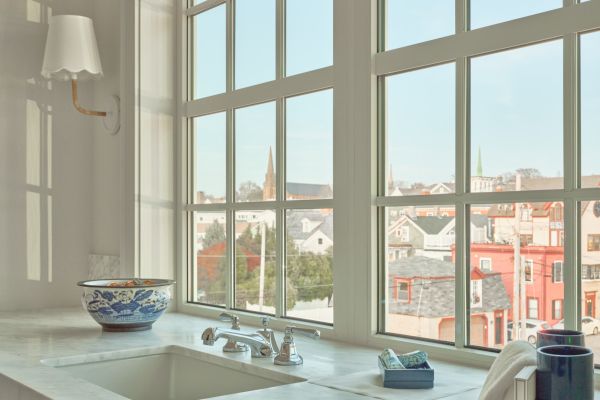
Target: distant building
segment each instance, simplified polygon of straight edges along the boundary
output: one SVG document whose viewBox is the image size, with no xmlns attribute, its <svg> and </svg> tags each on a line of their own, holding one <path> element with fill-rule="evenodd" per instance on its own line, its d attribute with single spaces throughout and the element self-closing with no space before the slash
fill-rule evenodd
<svg viewBox="0 0 600 400">
<path fill-rule="evenodd" d="M 295 210 L 288 215 L 286 223 L 286 229 L 288 234 L 292 239 L 300 252 L 309 252 L 315 254 L 326 254 L 327 250 L 333 246 L 333 214 L 329 212 L 323 212 L 319 210 Z"/>
<path fill-rule="evenodd" d="M 388 262 L 414 255 L 424 256 L 442 260 L 452 260 L 452 247 L 455 242 L 455 218 L 446 216 L 414 216 L 402 215 L 388 226 Z M 471 219 L 471 240 L 476 243 L 489 243 L 492 239 L 489 219 L 483 215 L 473 215 Z"/>
<path fill-rule="evenodd" d="M 432 338 L 447 341 L 454 341 L 455 311 L 455 268 L 454 263 L 420 256 L 416 256 L 390 262 L 388 268 L 388 312 L 386 318 L 386 329 L 391 332 L 401 332 L 407 335 Z M 474 345 L 500 347 L 506 343 L 506 313 L 510 306 L 509 298 L 504 287 L 500 274 L 482 271 L 474 267 L 471 271 L 471 310 L 470 343 Z"/>
<path fill-rule="evenodd" d="M 295 183 L 290 182 L 286 182 L 286 198 L 289 200 L 299 200 L 322 199 L 333 198 L 333 192 L 331 186 L 327 184 Z M 276 176 L 273 165 L 272 150 L 269 149 L 267 168 L 263 185 L 263 200 L 272 200 L 276 198 Z"/>
</svg>

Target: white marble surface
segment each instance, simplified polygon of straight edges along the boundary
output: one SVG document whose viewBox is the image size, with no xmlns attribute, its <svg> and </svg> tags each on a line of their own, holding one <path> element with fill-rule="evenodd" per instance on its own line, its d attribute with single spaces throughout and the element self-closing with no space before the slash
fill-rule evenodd
<svg viewBox="0 0 600 400">
<path fill-rule="evenodd" d="M 0 313 L 0 374 L 40 394 L 52 399 L 123 399 L 123 397 L 85 381 L 78 379 L 59 369 L 49 366 L 61 361 L 51 359 L 73 356 L 75 361 L 93 361 L 104 356 L 97 353 L 113 352 L 147 347 L 150 352 L 157 347 L 174 345 L 183 346 L 215 355 L 308 379 L 307 382 L 266 389 L 256 392 L 241 393 L 218 398 L 245 399 L 259 398 L 264 399 L 358 399 L 371 397 L 353 393 L 353 385 L 339 385 L 335 388 L 326 387 L 329 376 L 339 383 L 342 376 L 375 369 L 378 350 L 325 340 L 315 341 L 300 337 L 295 340 L 305 362 L 302 366 L 290 367 L 274 366 L 272 360 L 262 359 L 252 359 L 248 353 L 224 353 L 220 350 L 225 341 L 218 341 L 213 347 L 202 345 L 201 334 L 207 326 L 226 326 L 222 322 L 176 313 L 166 314 L 156 323 L 151 331 L 127 333 L 103 333 L 100 328 L 82 309 L 54 309 L 37 312 L 16 312 Z M 457 382 L 451 398 L 457 398 L 464 392 L 463 400 L 477 397 L 477 389 L 483 382 L 485 371 L 479 369 L 454 365 L 432 359 L 438 377 L 448 373 L 469 377 L 467 381 Z M 411 399 L 430 398 L 426 390 L 421 393 L 411 393 Z M 255 330 L 256 328 L 243 326 L 242 330 Z M 403 391 L 393 390 L 400 398 Z M 282 335 L 278 333 L 277 340 L 281 341 Z M 373 392 L 373 398 L 380 398 L 377 394 Z M 50 359 L 45 365 L 40 361 Z M 361 384 L 351 377 L 355 384 Z"/>
</svg>

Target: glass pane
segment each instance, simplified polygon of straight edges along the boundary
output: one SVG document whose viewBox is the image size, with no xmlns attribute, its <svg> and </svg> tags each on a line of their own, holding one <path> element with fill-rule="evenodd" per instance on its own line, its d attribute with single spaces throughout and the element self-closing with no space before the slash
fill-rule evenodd
<svg viewBox="0 0 600 400">
<path fill-rule="evenodd" d="M 541 202 L 537 203 L 520 203 L 496 204 L 472 208 L 470 230 L 471 234 L 470 303 L 471 307 L 470 328 L 470 345 L 502 349 L 509 341 L 520 339 L 535 344 L 537 330 L 560 326 L 564 296 L 563 274 L 564 242 L 563 204 L 559 202 Z"/>
<path fill-rule="evenodd" d="M 581 48 L 580 52 L 581 56 L 581 93 L 581 151 L 582 187 L 596 187 L 600 186 L 600 161 L 597 150 L 600 146 L 600 105 L 600 32 L 595 32 L 589 34 L 581 35 Z"/>
<path fill-rule="evenodd" d="M 553 189 L 563 188 L 563 135 L 562 40 L 546 43 L 474 58 L 471 62 L 471 191 L 478 192 Z"/>
<path fill-rule="evenodd" d="M 226 91 L 226 7 L 225 4 L 212 8 L 193 17 L 194 36 L 193 71 L 193 98 L 196 99 L 222 93 Z"/>
<path fill-rule="evenodd" d="M 221 203 L 225 202 L 226 181 L 226 112 L 194 118 L 195 152 L 194 156 L 195 170 L 195 175 L 194 179 L 195 187 L 195 202 L 200 204 L 209 203 Z"/>
<path fill-rule="evenodd" d="M 562 7 L 563 3 L 562 0 L 506 0 L 500 1 L 478 0 L 470 0 L 471 24 L 471 29 L 474 29 L 531 15 Z"/>
<path fill-rule="evenodd" d="M 455 66 L 453 63 L 386 77 L 386 124 L 387 148 L 386 195 L 396 195 L 441 194 L 455 191 L 454 180 L 455 158 Z"/>
<path fill-rule="evenodd" d="M 254 85 L 275 79 L 276 36 L 275 7 L 275 0 L 235 0 L 235 89 Z"/>
<path fill-rule="evenodd" d="M 225 306 L 227 290 L 226 221 L 226 217 L 224 212 L 200 212 L 194 214 L 194 220 L 196 231 L 196 237 L 195 241 L 196 249 L 196 285 L 194 293 L 195 296 L 194 301 L 208 304 Z"/>
<path fill-rule="evenodd" d="M 333 0 L 286 0 L 286 75 L 288 76 L 332 65 L 333 61 Z"/>
<path fill-rule="evenodd" d="M 271 314 L 275 314 L 276 278 L 276 213 L 270 209 L 260 211 L 239 211 L 235 213 L 235 233 L 236 237 L 235 252 L 235 308 Z"/>
<path fill-rule="evenodd" d="M 286 216 L 286 316 L 329 323 L 333 323 L 333 209 L 321 209 L 319 210 L 287 210 Z"/>
<path fill-rule="evenodd" d="M 251 201 L 276 200 L 276 154 L 275 150 L 276 136 L 276 113 L 275 102 L 270 102 L 235 110 L 235 129 L 236 201 L 240 202 Z"/>
<path fill-rule="evenodd" d="M 600 364 L 600 336 L 596 336 L 600 328 L 600 211 L 600 200 L 581 202 L 581 274 L 582 278 L 581 287 L 581 307 L 583 320 L 582 321 L 581 328 L 586 335 L 595 335 L 593 336 L 586 336 L 586 345 L 594 351 L 594 360 L 595 364 Z"/>
<path fill-rule="evenodd" d="M 386 259 L 385 328 L 386 332 L 450 342 L 454 342 L 455 334 L 454 328 L 455 324 L 455 273 L 454 254 L 455 232 L 455 206 L 436 205 L 390 208 L 386 208 Z"/>
<path fill-rule="evenodd" d="M 332 197 L 333 173 L 333 90 L 328 90 L 286 99 L 286 123 L 287 175 L 286 190 L 288 199 L 319 199 Z"/>
<path fill-rule="evenodd" d="M 455 34 L 455 0 L 430 0 L 426 1 L 396 0 L 386 0 L 386 50 L 398 48 L 446 36 Z"/>
</svg>

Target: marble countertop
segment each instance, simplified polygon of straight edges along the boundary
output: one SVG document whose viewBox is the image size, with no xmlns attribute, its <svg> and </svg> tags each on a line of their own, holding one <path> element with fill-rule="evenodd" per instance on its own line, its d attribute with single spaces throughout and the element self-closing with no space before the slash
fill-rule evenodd
<svg viewBox="0 0 600 400">
<path fill-rule="evenodd" d="M 151 331 L 124 333 L 105 333 L 82 309 L 50 309 L 52 310 L 0 313 L 0 375 L 48 398 L 60 400 L 86 399 L 86 400 L 123 398 L 105 389 L 74 377 L 67 372 L 42 364 L 40 360 L 83 355 L 138 348 L 179 345 L 222 357 L 229 358 L 307 379 L 306 382 L 260 390 L 260 397 L 256 391 L 220 397 L 219 399 L 282 399 L 359 399 L 369 398 L 371 393 L 362 393 L 359 386 L 377 372 L 377 350 L 328 340 L 316 341 L 301 337 L 295 338 L 299 351 L 304 357 L 304 365 L 291 367 L 274 366 L 272 360 L 252 359 L 248 353 L 222 353 L 222 340 L 211 346 L 202 345 L 201 335 L 204 329 L 210 326 L 227 326 L 222 322 L 179 313 L 168 313 L 158 320 Z M 436 373 L 436 377 L 453 376 L 451 390 L 446 390 L 441 397 L 427 390 L 411 395 L 413 399 L 443 398 L 464 400 L 476 399 L 486 374 L 486 370 L 455 365 L 440 361 L 432 360 Z M 339 377 L 349 375 L 347 388 Z M 241 326 L 243 330 L 254 330 L 257 328 Z M 373 398 L 386 398 L 378 394 L 372 394 Z M 282 335 L 278 333 L 277 338 L 281 341 Z"/>
</svg>

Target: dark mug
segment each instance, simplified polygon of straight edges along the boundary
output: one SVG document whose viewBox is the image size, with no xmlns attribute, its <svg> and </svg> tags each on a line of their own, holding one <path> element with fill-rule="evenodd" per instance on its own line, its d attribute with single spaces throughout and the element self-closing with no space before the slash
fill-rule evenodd
<svg viewBox="0 0 600 400">
<path fill-rule="evenodd" d="M 593 351 L 584 347 L 559 345 L 542 347 L 537 349 L 536 396 L 536 400 L 594 400 L 594 374 Z"/>
<path fill-rule="evenodd" d="M 573 330 L 557 329 L 547 329 L 545 330 L 541 330 L 537 332 L 537 340 L 536 344 L 537 348 L 555 345 L 562 345 L 585 346 L 585 337 L 582 332 Z"/>
</svg>

